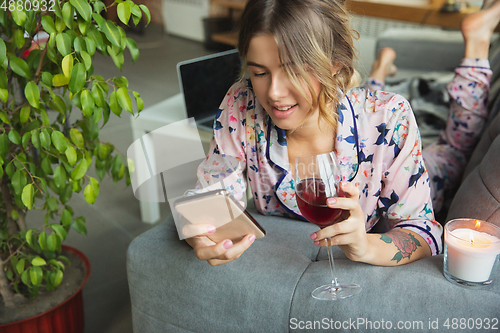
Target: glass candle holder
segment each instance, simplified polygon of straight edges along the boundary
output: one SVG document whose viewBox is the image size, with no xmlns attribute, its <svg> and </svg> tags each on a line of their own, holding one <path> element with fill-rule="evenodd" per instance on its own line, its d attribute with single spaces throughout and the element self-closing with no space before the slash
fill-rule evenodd
<svg viewBox="0 0 500 333">
<path fill-rule="evenodd" d="M 452 282 L 460 285 L 472 287 L 480 287 L 488 285 L 492 283 L 492 273 L 495 269 L 499 260 L 500 248 L 500 228 L 493 224 L 484 221 L 473 219 L 464 218 L 451 220 L 445 225 L 444 242 L 444 274 L 447 279 Z"/>
</svg>

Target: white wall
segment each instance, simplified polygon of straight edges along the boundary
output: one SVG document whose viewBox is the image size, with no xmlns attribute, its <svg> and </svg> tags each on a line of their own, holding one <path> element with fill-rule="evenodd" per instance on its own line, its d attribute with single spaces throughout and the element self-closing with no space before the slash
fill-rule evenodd
<svg viewBox="0 0 500 333">
<path fill-rule="evenodd" d="M 209 0 L 163 0 L 163 12 L 162 14 L 165 26 L 166 32 L 170 34 L 198 41 L 204 41 L 204 32 L 202 19 L 209 16 Z"/>
</svg>

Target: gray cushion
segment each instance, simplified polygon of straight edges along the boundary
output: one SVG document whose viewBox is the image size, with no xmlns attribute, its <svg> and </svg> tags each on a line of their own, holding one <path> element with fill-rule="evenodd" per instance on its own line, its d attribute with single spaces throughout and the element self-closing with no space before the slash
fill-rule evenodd
<svg viewBox="0 0 500 333">
<path fill-rule="evenodd" d="M 413 29 L 389 29 L 378 38 L 376 48 L 376 54 L 378 55 L 381 48 L 390 47 L 396 51 L 397 56 L 394 63 L 399 69 L 406 69 L 433 71 L 454 71 L 455 67 L 459 65 L 464 53 L 464 45 L 463 38 L 460 32 L 456 31 Z"/>
<path fill-rule="evenodd" d="M 464 172 L 464 179 L 480 164 L 482 160 L 485 155 L 490 149 L 492 143 L 500 134 L 500 113 L 488 124 L 487 123 L 486 128 L 473 153 L 470 159 Z M 492 164 L 490 168 L 494 169 L 498 167 Z M 492 151 L 491 150 L 491 154 L 498 154 L 498 152 Z"/>
<path fill-rule="evenodd" d="M 127 269 L 132 305 L 134 332 L 287 332 L 302 322 L 327 319 L 346 321 L 362 318 L 372 321 L 390 321 L 395 325 L 400 320 L 423 321 L 424 332 L 428 330 L 428 320 L 438 318 L 442 324 L 446 318 L 456 317 L 473 318 L 497 317 L 500 306 L 500 283 L 483 290 L 472 290 L 457 286 L 447 281 L 442 274 L 443 256 L 431 257 L 408 265 L 390 268 L 373 266 L 348 260 L 340 249 L 335 250 L 336 265 L 340 282 L 357 282 L 363 289 L 360 294 L 347 300 L 328 302 L 314 300 L 310 294 L 315 287 L 327 283 L 330 277 L 328 260 L 315 261 L 319 252 L 308 236 L 318 228 L 314 225 L 289 219 L 259 215 L 253 210 L 249 210 L 267 231 L 267 237 L 257 241 L 238 260 L 215 268 L 196 258 L 191 248 L 183 241 L 179 241 L 172 218 L 134 239 L 128 250 Z M 362 326 L 361 331 L 366 332 L 373 331 Z M 500 275 L 497 269 L 495 277 L 500 282 Z"/>
<path fill-rule="evenodd" d="M 447 218 L 448 221 L 453 218 L 468 217 L 484 220 L 500 225 L 500 134 L 494 140 L 482 159 L 480 164 L 471 171 L 462 183 L 452 202 Z"/>
</svg>

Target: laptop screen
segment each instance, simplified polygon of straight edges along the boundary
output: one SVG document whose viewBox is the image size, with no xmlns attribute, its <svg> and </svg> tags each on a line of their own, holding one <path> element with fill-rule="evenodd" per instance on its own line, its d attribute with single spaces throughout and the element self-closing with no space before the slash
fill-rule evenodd
<svg viewBox="0 0 500 333">
<path fill-rule="evenodd" d="M 228 90 L 236 80 L 239 75 L 241 64 L 237 49 L 214 54 L 186 61 L 180 62 L 177 67 L 181 90 L 184 96 L 187 113 L 187 118 L 194 117 L 197 122 L 207 120 L 208 117 L 212 122 Z M 210 128 L 212 123 L 209 123 Z"/>
</svg>

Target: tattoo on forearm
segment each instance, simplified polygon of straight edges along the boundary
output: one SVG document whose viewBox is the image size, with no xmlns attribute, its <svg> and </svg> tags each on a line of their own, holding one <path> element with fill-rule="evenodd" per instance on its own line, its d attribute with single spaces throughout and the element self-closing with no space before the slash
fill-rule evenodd
<svg viewBox="0 0 500 333">
<path fill-rule="evenodd" d="M 381 235 L 381 240 L 388 244 L 393 243 L 399 251 L 397 252 L 391 260 L 395 260 L 398 264 L 404 257 L 410 259 L 411 255 L 421 246 L 420 242 L 410 233 L 405 232 L 401 230 L 394 229 L 389 232 Z"/>
</svg>

